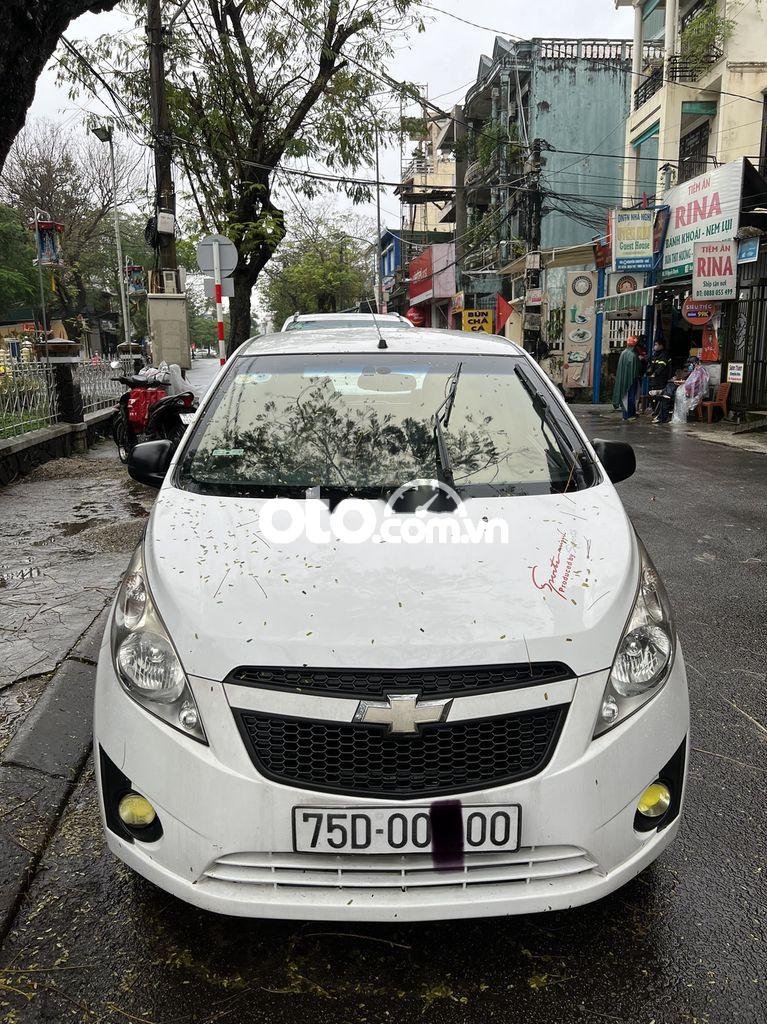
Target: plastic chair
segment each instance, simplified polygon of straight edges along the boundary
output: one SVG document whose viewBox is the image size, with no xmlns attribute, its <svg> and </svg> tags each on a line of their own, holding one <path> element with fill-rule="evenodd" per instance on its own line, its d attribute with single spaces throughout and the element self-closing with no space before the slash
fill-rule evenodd
<svg viewBox="0 0 767 1024">
<path fill-rule="evenodd" d="M 701 401 L 697 408 L 697 418 L 702 421 L 704 409 L 705 410 L 707 423 L 711 424 L 713 421 L 713 413 L 716 408 L 721 409 L 723 417 L 726 417 L 731 383 L 720 383 L 714 400 Z"/>
</svg>

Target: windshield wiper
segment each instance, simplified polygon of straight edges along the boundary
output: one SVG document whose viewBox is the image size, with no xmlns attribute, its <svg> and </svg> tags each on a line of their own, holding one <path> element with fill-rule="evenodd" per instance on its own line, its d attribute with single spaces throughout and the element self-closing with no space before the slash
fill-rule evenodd
<svg viewBox="0 0 767 1024">
<path fill-rule="evenodd" d="M 445 437 L 444 431 L 449 425 L 449 421 L 455 401 L 458 383 L 463 363 L 459 362 L 450 379 L 450 388 L 447 395 L 434 414 L 434 435 L 440 469 L 440 478 L 451 486 L 454 482 L 454 475 Z"/>
<path fill-rule="evenodd" d="M 585 474 L 584 469 L 591 469 L 591 463 L 582 447 L 574 445 L 567 432 L 562 426 L 553 413 L 549 404 L 520 366 L 515 366 L 515 372 L 522 385 L 531 398 L 534 409 L 541 419 L 541 423 L 547 425 L 557 440 L 570 454 L 571 472 L 576 478 L 579 488 L 586 486 Z"/>
</svg>

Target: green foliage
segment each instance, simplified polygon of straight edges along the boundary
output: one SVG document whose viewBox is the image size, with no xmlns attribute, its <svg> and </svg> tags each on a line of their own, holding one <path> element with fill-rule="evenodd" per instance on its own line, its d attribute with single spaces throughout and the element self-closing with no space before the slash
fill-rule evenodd
<svg viewBox="0 0 767 1024">
<path fill-rule="evenodd" d="M 521 154 L 522 149 L 519 143 L 516 125 L 511 124 L 505 130 L 501 121 L 497 120 L 485 123 L 480 131 L 473 136 L 476 158 L 483 167 L 489 167 L 497 161 L 502 146 L 507 146 L 507 157 L 510 162 L 518 158 Z"/>
<path fill-rule="evenodd" d="M 709 0 L 702 9 L 681 32 L 681 53 L 687 60 L 698 77 L 709 64 L 712 53 L 723 50 L 735 30 L 736 20 L 719 14 L 717 0 Z"/>
<path fill-rule="evenodd" d="M 85 307 L 102 308 L 101 296 L 104 291 L 119 292 L 113 215 L 114 197 L 108 147 L 91 136 L 75 133 L 49 121 L 31 122 L 19 135 L 10 153 L 0 180 L 0 197 L 21 216 L 31 216 L 35 207 L 45 210 L 65 225 L 62 240 L 63 265 L 53 271 L 45 270 L 45 277 L 55 281 L 55 291 L 48 304 L 51 315 L 62 317 L 70 337 L 76 337 L 82 325 L 78 317 Z M 152 265 L 153 256 L 144 239 L 145 216 L 137 213 L 120 212 L 123 254 L 146 269 Z M 116 149 L 117 201 L 121 205 L 138 200 L 125 150 L 118 142 Z M 132 302 L 134 325 L 140 335 L 146 332 L 144 303 Z"/>
<path fill-rule="evenodd" d="M 192 288 L 188 288 L 187 293 L 187 316 L 191 343 L 195 344 L 198 352 L 210 350 L 217 351 L 217 326 L 214 303 Z M 229 325 L 229 315 L 225 312 L 224 319 L 227 330 Z"/>
<path fill-rule="evenodd" d="M 301 159 L 303 166 L 321 163 L 333 172 L 358 170 L 369 165 L 376 123 L 383 143 L 396 136 L 400 125 L 383 107 L 364 115 L 381 89 L 379 73 L 393 53 L 393 44 L 405 33 L 422 25 L 414 0 L 302 0 L 285 5 L 256 0 L 223 3 L 218 0 L 166 0 L 166 19 L 173 17 L 174 27 L 165 52 L 166 81 L 174 145 L 189 185 L 203 231 L 215 230 L 232 237 L 241 258 L 236 275 L 230 350 L 248 336 L 250 291 L 285 235 L 284 216 L 273 195 L 275 168 L 286 159 Z M 126 0 L 126 5 L 137 17 L 136 32 L 102 37 L 92 44 L 78 44 L 100 76 L 111 84 L 131 111 L 132 127 L 150 139 L 146 40 L 143 28 L 146 0 Z M 325 185 L 315 179 L 291 175 L 286 189 L 310 198 L 335 186 L 356 202 L 370 198 L 369 187 L 352 182 Z M 88 69 L 69 53 L 60 55 L 60 75 L 69 83 L 72 94 L 101 92 L 103 88 Z"/>
<path fill-rule="evenodd" d="M 32 265 L 35 254 L 29 233 L 23 225 L 16 211 L 7 206 L 0 204 L 0 318 L 14 306 L 24 304 L 34 300 L 37 293 L 37 274 Z"/>
<path fill-rule="evenodd" d="M 428 137 L 428 123 L 425 117 L 417 117 L 403 116 L 400 120 L 400 127 L 402 134 L 406 137 L 414 139 L 422 139 Z"/>
<path fill-rule="evenodd" d="M 507 131 L 504 131 L 501 120 L 486 122 L 475 128 L 455 145 L 456 159 L 471 162 L 478 161 L 484 169 L 497 166 L 498 157 L 502 147 L 506 147 L 506 154 L 509 164 L 520 163 L 523 153 L 523 148 L 519 140 L 518 130 L 516 124 L 510 123 Z"/>
<path fill-rule="evenodd" d="M 265 271 L 262 292 L 264 303 L 278 329 L 287 317 L 294 313 L 335 312 L 350 308 L 364 299 L 372 296 L 371 270 L 374 258 L 373 243 L 364 241 L 366 235 L 374 240 L 375 232 L 369 224 L 357 223 L 355 236 L 350 235 L 347 228 L 348 218 L 320 215 L 312 221 L 311 229 L 285 242 Z"/>
</svg>

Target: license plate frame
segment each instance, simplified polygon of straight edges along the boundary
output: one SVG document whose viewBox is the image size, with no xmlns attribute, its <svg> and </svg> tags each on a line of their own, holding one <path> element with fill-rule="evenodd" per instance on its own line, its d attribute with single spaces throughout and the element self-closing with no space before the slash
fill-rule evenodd
<svg viewBox="0 0 767 1024">
<path fill-rule="evenodd" d="M 349 855 L 395 855 L 428 854 L 432 853 L 430 805 L 322 806 L 295 805 L 292 809 L 291 822 L 294 853 Z M 521 847 L 522 811 L 520 804 L 461 804 L 465 852 L 482 852 L 514 853 Z M 504 843 L 497 844 L 492 840 L 502 837 L 497 828 L 505 824 L 497 815 L 508 816 L 509 834 Z M 477 823 L 484 820 L 484 838 L 478 843 Z M 424 820 L 424 814 L 428 820 L 428 843 Z M 395 834 L 398 845 L 389 845 Z M 330 841 L 331 830 L 338 845 Z M 328 816 L 344 820 L 329 821 Z M 370 825 L 363 825 L 366 817 Z M 360 836 L 360 822 L 364 832 Z M 307 838 L 310 829 L 314 834 Z"/>
</svg>

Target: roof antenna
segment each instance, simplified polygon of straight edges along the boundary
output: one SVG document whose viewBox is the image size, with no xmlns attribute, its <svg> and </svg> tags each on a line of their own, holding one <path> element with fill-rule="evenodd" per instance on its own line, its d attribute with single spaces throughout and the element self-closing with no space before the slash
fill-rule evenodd
<svg viewBox="0 0 767 1024">
<path fill-rule="evenodd" d="M 388 345 L 382 334 L 376 315 L 373 311 L 373 304 L 369 299 L 368 301 L 369 307 L 379 339 L 377 349 L 387 349 Z"/>
</svg>

